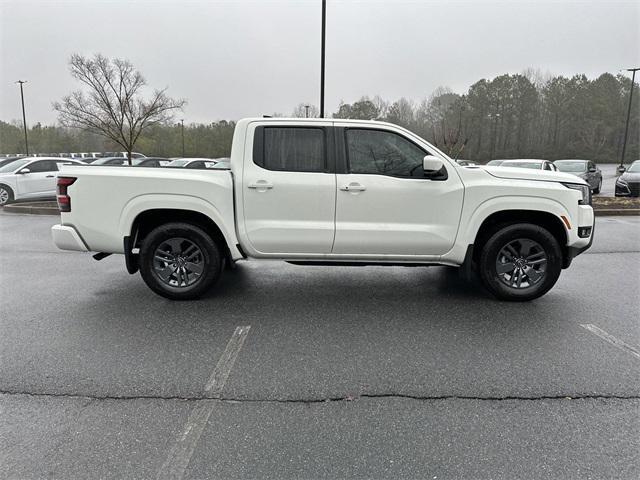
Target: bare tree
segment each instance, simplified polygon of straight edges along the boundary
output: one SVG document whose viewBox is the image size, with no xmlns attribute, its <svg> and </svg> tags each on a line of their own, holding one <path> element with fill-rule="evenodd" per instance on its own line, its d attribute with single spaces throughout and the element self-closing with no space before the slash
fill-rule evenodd
<svg viewBox="0 0 640 480">
<path fill-rule="evenodd" d="M 74 53 L 69 62 L 71 75 L 85 85 L 85 90 L 74 91 L 59 102 L 54 102 L 53 107 L 59 114 L 59 121 L 65 126 L 78 128 L 104 136 L 121 146 L 127 153 L 129 163 L 131 166 L 131 153 L 141 133 L 151 126 L 168 122 L 176 110 L 182 109 L 187 101 L 172 99 L 166 95 L 166 89 L 152 91 L 148 100 L 144 97 L 146 82 L 141 73 L 127 60 L 111 59 L 99 54 L 90 59 Z"/>
</svg>

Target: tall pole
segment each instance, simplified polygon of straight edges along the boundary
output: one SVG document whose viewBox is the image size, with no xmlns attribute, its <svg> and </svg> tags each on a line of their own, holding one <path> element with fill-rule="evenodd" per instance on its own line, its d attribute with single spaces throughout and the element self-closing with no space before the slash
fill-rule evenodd
<svg viewBox="0 0 640 480">
<path fill-rule="evenodd" d="M 493 123 L 493 133 L 492 137 L 491 146 L 490 160 L 494 160 L 496 142 L 497 138 L 497 127 L 498 119 L 500 116 L 499 112 L 494 114 L 489 114 L 487 115 L 489 118 L 494 120 Z"/>
<path fill-rule="evenodd" d="M 182 156 L 184 159 L 185 155 L 185 150 L 184 131 L 184 119 L 181 119 L 181 129 L 182 147 Z"/>
<path fill-rule="evenodd" d="M 636 71 L 640 70 L 640 68 L 632 68 L 626 70 L 632 72 L 632 79 L 629 100 L 626 122 L 621 158 L 620 162 L 619 171 L 622 171 L 625 156 L 628 131 L 630 120 L 630 116 L 632 105 L 632 100 L 633 92 L 635 85 L 635 77 Z"/>
<path fill-rule="evenodd" d="M 324 112 L 325 80 L 325 47 L 326 25 L 326 0 L 322 0 L 322 17 L 321 40 L 321 68 L 320 91 L 320 118 L 324 118 Z"/>
<path fill-rule="evenodd" d="M 25 109 L 24 101 L 23 88 L 23 84 L 28 82 L 26 81 L 18 80 L 16 83 L 20 84 L 21 101 L 22 105 L 23 123 L 25 142 L 25 146 L 26 154 L 28 157 L 29 153 L 28 142 L 27 129 Z"/>
</svg>

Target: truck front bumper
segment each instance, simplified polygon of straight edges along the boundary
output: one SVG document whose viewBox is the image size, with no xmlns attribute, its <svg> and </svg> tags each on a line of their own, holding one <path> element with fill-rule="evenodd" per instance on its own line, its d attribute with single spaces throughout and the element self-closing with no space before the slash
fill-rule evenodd
<svg viewBox="0 0 640 480">
<path fill-rule="evenodd" d="M 589 248 L 590 248 L 593 242 L 595 231 L 595 218 L 593 210 L 591 206 L 580 206 L 579 208 L 578 227 L 575 229 L 578 233 L 578 237 L 570 246 L 566 247 L 564 254 L 563 268 L 568 268 L 574 258 Z M 580 234 L 580 232 L 588 232 L 588 235 Z"/>
<path fill-rule="evenodd" d="M 51 229 L 54 244 L 59 248 L 63 250 L 83 251 L 86 252 L 89 250 L 74 227 L 62 225 L 53 225 Z"/>
</svg>

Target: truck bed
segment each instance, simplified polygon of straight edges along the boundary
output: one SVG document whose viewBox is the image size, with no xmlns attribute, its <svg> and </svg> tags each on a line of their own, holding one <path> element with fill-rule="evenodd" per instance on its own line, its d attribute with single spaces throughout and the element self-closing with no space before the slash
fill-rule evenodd
<svg viewBox="0 0 640 480">
<path fill-rule="evenodd" d="M 159 210 L 170 210 L 183 209 L 203 213 L 216 221 L 227 239 L 235 243 L 233 185 L 232 173 L 228 170 L 202 170 L 135 167 L 85 166 L 63 165 L 58 177 L 76 177 L 76 181 L 68 187 L 72 213 L 61 213 L 62 224 L 76 227 L 88 251 L 124 253 L 123 238 L 130 234 L 133 223 L 139 213 L 150 209 Z"/>
</svg>

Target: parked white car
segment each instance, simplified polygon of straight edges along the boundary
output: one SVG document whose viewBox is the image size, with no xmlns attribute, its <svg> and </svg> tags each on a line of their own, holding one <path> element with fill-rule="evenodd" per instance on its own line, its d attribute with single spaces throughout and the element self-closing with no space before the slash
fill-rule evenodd
<svg viewBox="0 0 640 480">
<path fill-rule="evenodd" d="M 202 169 L 207 168 L 214 168 L 214 167 L 218 161 L 217 159 L 207 158 L 197 158 L 179 158 L 173 159 L 165 166 L 170 167 L 193 168 L 198 168 Z"/>
<path fill-rule="evenodd" d="M 486 289 L 500 299 L 523 301 L 539 297 L 550 289 L 573 258 L 592 245 L 594 218 L 589 185 L 573 174 L 504 167 L 461 166 L 431 144 L 406 129 L 387 123 L 353 120 L 257 118 L 238 121 L 234 132 L 229 170 L 216 169 L 89 167 L 63 166 L 57 183 L 61 222 L 52 228 L 54 242 L 61 249 L 98 252 L 97 260 L 111 253 L 123 254 L 128 272 L 138 272 L 153 291 L 169 299 L 191 299 L 202 295 L 219 280 L 225 264 L 242 259 L 278 259 L 297 264 L 346 265 L 443 265 L 460 267 L 465 277 L 476 271 Z"/>
<path fill-rule="evenodd" d="M 558 171 L 558 169 L 553 162 L 547 160 L 531 159 L 515 159 L 511 160 L 506 160 L 502 161 L 499 165 L 501 167 L 507 167 L 524 168 L 536 170 L 553 171 Z"/>
<path fill-rule="evenodd" d="M 85 165 L 81 161 L 56 157 L 27 157 L 8 163 L 0 168 L 0 205 L 4 205 L 14 200 L 48 198 L 54 198 L 56 194 L 56 176 L 61 164 Z"/>
</svg>

